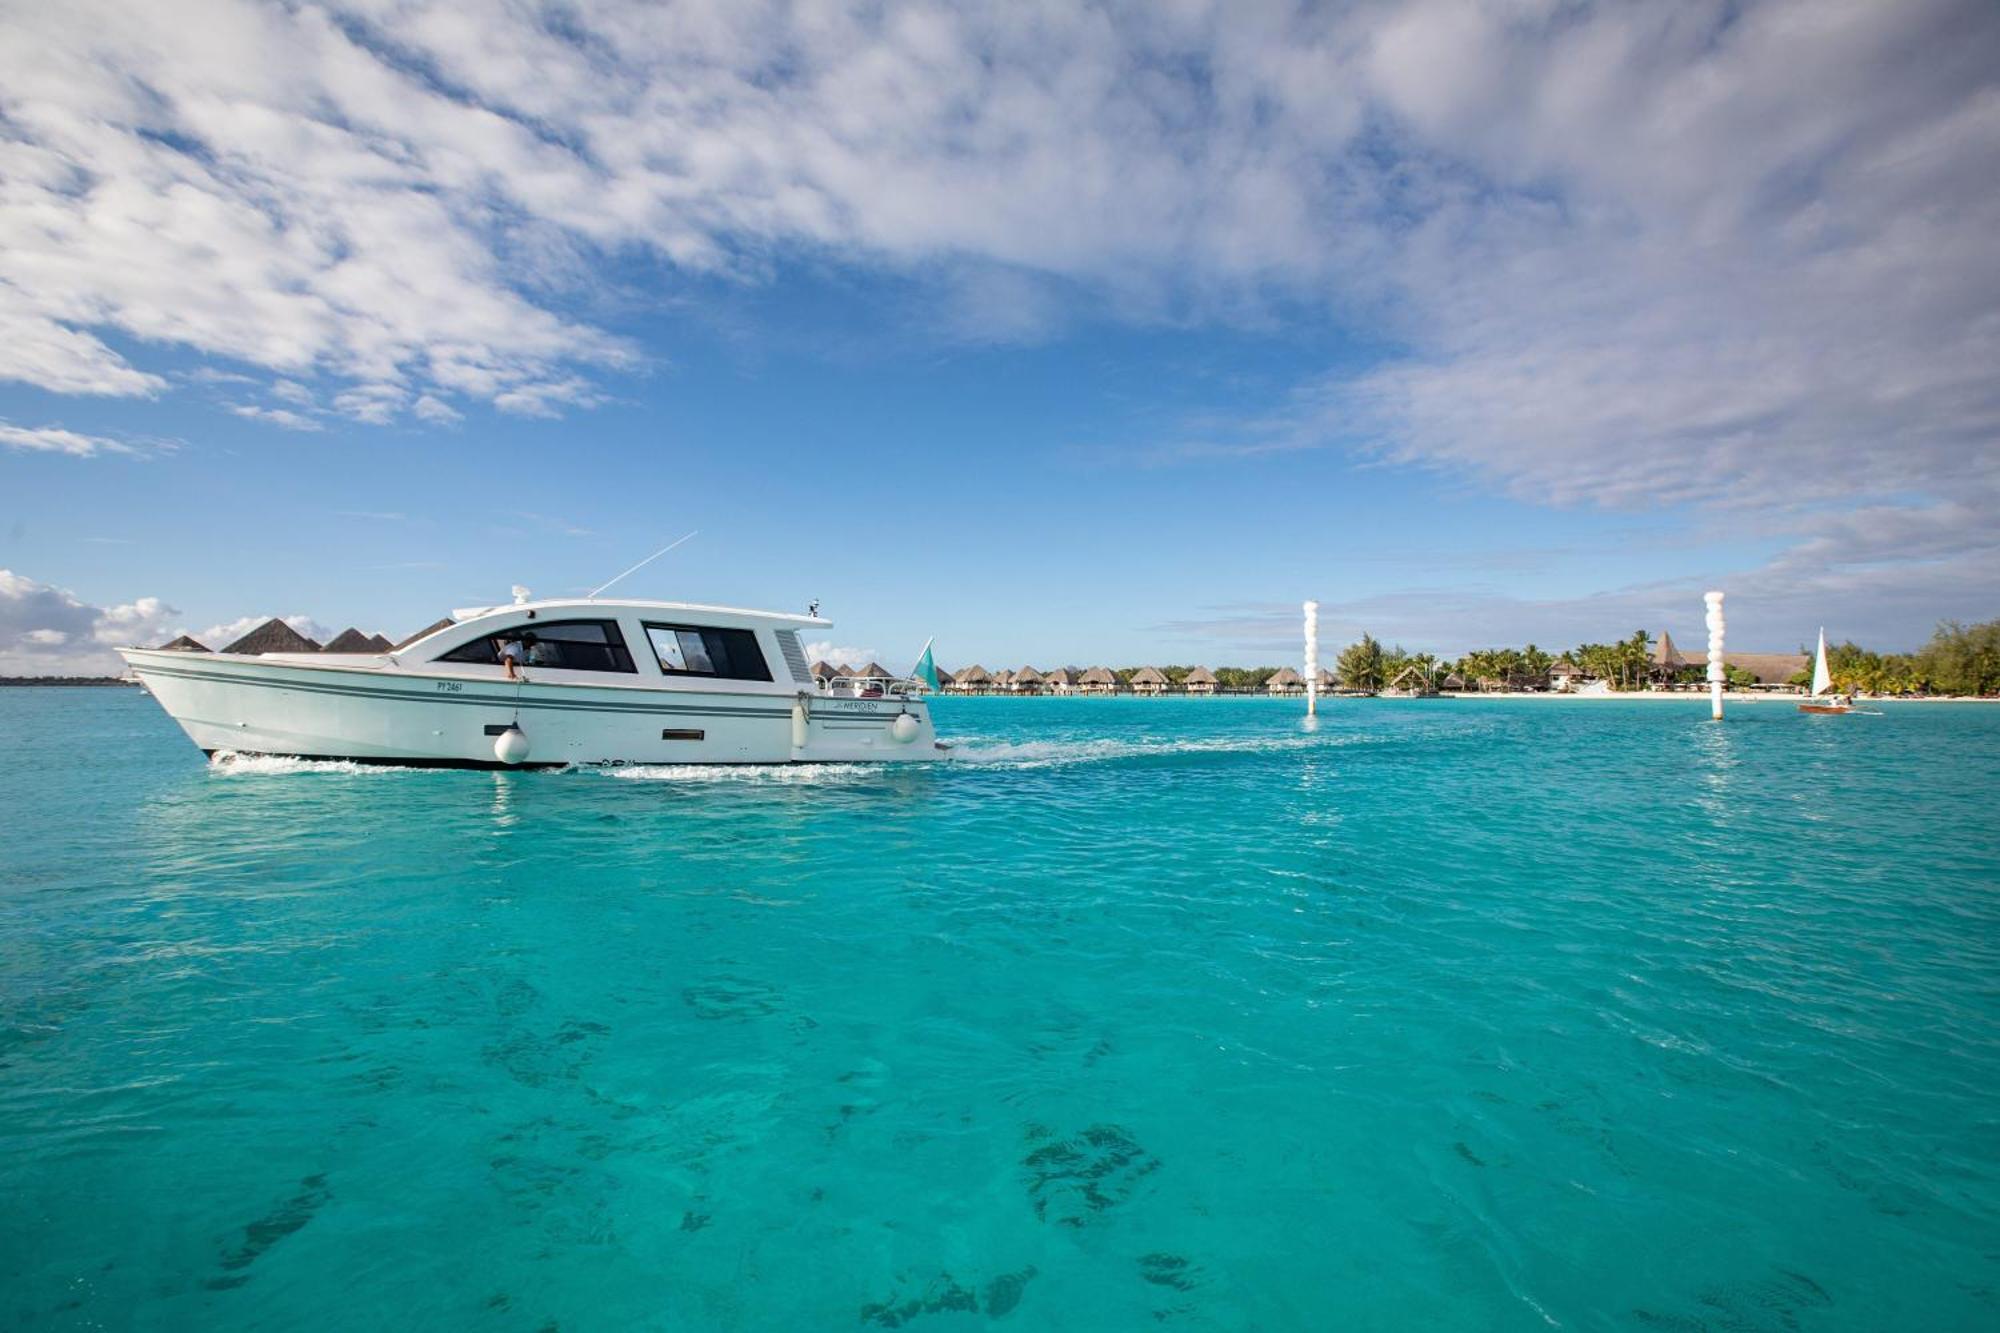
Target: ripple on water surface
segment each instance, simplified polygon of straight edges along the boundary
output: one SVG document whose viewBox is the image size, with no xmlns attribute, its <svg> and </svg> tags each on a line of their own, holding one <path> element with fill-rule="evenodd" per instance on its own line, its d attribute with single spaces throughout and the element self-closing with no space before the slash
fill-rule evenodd
<svg viewBox="0 0 2000 1333">
<path fill-rule="evenodd" d="M 6 1326 L 916 1328 L 1582 1328 L 1776 1330 L 1992 1327 L 2000 1158 L 1991 1105 L 2000 1077 L 2000 708 L 1889 708 L 1881 719 L 1811 719 L 1763 705 L 1708 726 L 1701 705 L 1333 701 L 1310 732 L 1293 705 L 1263 701 L 941 701 L 939 733 L 961 744 L 947 765 L 734 769 L 652 766 L 525 774 L 451 773 L 255 758 L 205 764 L 147 699 L 119 691 L 0 691 L 0 719 L 17 750 L 0 792 L 18 830 L 0 900 L 0 1241 Z"/>
</svg>

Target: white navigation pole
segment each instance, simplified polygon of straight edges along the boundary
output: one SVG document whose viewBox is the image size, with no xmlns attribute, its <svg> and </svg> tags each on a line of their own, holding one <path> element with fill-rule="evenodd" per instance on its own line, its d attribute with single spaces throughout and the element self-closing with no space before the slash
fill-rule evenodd
<svg viewBox="0 0 2000 1333">
<path fill-rule="evenodd" d="M 1318 664 L 1318 603 L 1309 599 L 1303 603 L 1304 661 L 1309 717 L 1316 716 L 1316 708 Z"/>
<path fill-rule="evenodd" d="M 1726 678 L 1724 655 L 1725 618 L 1723 610 L 1724 592 L 1710 591 L 1703 596 L 1706 608 L 1705 624 L 1708 631 L 1708 656 L 1707 677 L 1710 687 L 1713 720 L 1721 720 L 1723 716 L 1723 694 Z"/>
</svg>

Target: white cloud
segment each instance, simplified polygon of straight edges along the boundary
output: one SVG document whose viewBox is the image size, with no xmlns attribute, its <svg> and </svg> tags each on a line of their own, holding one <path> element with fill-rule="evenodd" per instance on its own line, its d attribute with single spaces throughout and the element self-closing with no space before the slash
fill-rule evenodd
<svg viewBox="0 0 2000 1333">
<path fill-rule="evenodd" d="M 30 452 L 52 452 L 78 457 L 88 457 L 103 453 L 131 454 L 139 451 L 127 443 L 106 437 L 79 433 L 59 427 L 23 427 L 0 421 L 0 446 Z"/>
<path fill-rule="evenodd" d="M 0 568 L 0 674 L 119 674 L 124 665 L 109 649 L 116 645 L 156 641 L 170 636 L 165 626 L 177 612 L 156 597 L 145 597 L 126 604 L 103 607 L 86 604 L 70 592 Z"/>
<path fill-rule="evenodd" d="M 1203 457 L 1320 446 L 1469 475 L 1535 503 L 1634 506 L 1679 502 L 1736 512 L 1740 532 L 1775 532 L 1797 502 L 1931 512 L 1942 495 L 1979 507 L 2000 497 L 2000 250 L 2000 12 L 1985 0 L 1641 0 L 1619 5 L 1420 3 L 798 7 L 742 0 L 670 6 L 590 0 L 562 11 L 417 0 L 152 5 L 76 0 L 9 11 L 0 103 L 0 374 L 64 393 L 156 394 L 166 382 L 139 362 L 170 345 L 257 367 L 280 384 L 325 383 L 335 410 L 360 421 L 452 421 L 458 400 L 541 417 L 602 402 L 604 373 L 640 362 L 630 345 L 572 315 L 574 290 L 634 253 L 663 261 L 662 273 L 762 282 L 795 257 L 911 276 L 950 304 L 938 325 L 962 338 L 1020 339 L 1061 327 L 1068 311 L 1139 321 L 1293 320 L 1362 329 L 1397 350 L 1368 369 L 1324 376 L 1266 414 L 1171 446 Z"/>
<path fill-rule="evenodd" d="M 322 423 L 312 418 L 287 408 L 272 408 L 254 404 L 230 404 L 228 410 L 234 414 L 248 419 L 261 421 L 290 430 L 304 432 L 317 432 L 323 429 Z"/>
<path fill-rule="evenodd" d="M 805 653 L 809 662 L 824 661 L 834 665 L 861 668 L 878 659 L 878 653 L 874 648 L 848 646 L 829 641 L 814 641 L 804 644 Z"/>
</svg>

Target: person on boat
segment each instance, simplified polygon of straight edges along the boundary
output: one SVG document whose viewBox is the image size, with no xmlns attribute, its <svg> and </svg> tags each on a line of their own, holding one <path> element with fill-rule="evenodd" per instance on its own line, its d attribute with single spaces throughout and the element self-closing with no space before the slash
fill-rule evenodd
<svg viewBox="0 0 2000 1333">
<path fill-rule="evenodd" d="M 502 640 L 499 649 L 499 658 L 505 670 L 506 678 L 511 681 L 520 679 L 520 669 L 528 660 L 528 642 L 533 640 L 532 634 L 521 638 L 511 637 Z"/>
</svg>

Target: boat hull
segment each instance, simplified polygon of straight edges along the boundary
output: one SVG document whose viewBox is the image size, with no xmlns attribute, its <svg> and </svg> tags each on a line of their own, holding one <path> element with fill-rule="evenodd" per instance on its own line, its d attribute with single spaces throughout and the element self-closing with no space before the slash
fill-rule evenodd
<svg viewBox="0 0 2000 1333">
<path fill-rule="evenodd" d="M 1854 711 L 1850 705 L 1799 704 L 1798 709 L 1801 713 L 1831 715 L 1845 715 Z"/>
<path fill-rule="evenodd" d="M 922 762 L 942 759 L 926 704 L 922 699 L 833 699 L 778 692 L 667 689 L 452 677 L 401 670 L 384 659 L 366 658 L 352 666 L 143 650 L 122 650 L 129 665 L 195 744 L 209 754 L 226 751 L 418 766 L 528 768 L 586 764 L 766 764 L 844 762 Z M 494 749 L 499 733 L 516 724 L 528 739 L 528 753 L 516 764 L 501 763 Z M 891 726 L 905 713 L 916 720 L 915 735 L 898 742 Z"/>
</svg>

